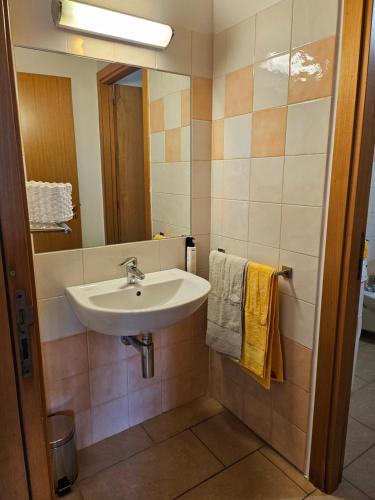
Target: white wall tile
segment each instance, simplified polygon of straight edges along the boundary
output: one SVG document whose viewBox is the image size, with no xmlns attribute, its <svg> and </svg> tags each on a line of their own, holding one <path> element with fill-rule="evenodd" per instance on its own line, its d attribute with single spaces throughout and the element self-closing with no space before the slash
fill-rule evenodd
<svg viewBox="0 0 375 500">
<path fill-rule="evenodd" d="M 288 97 L 289 69 L 289 53 L 262 61 L 254 66 L 254 88 L 253 107 L 254 111 L 264 109 L 283 106 L 287 105 Z"/>
<path fill-rule="evenodd" d="M 261 264 L 267 265 L 278 269 L 279 263 L 279 249 L 277 248 L 261 245 L 256 243 L 248 242 L 247 257 L 250 261 Z"/>
<path fill-rule="evenodd" d="M 160 163 L 165 161 L 165 132 L 161 132 L 155 133 L 150 134 L 151 139 L 150 140 L 150 158 L 152 163 Z"/>
<path fill-rule="evenodd" d="M 214 234 L 218 235 L 222 235 L 222 229 L 223 207 L 223 201 L 224 200 L 220 199 L 211 198 L 211 233 Z"/>
<path fill-rule="evenodd" d="M 223 176 L 224 160 L 213 160 L 211 163 L 211 196 L 215 198 L 223 198 Z"/>
<path fill-rule="evenodd" d="M 189 162 L 180 162 L 176 163 L 172 163 L 168 164 L 162 163 L 151 164 L 151 173 L 152 193 L 164 193 L 175 194 L 190 195 L 190 179 L 191 171 Z"/>
<path fill-rule="evenodd" d="M 251 132 L 251 113 L 224 119 L 224 159 L 239 158 L 248 158 L 250 155 L 251 146 L 250 142 Z"/>
<path fill-rule="evenodd" d="M 163 221 L 166 225 L 170 225 L 182 227 L 190 227 L 190 196 L 185 195 L 181 195 L 161 193 L 155 193 L 152 199 L 152 215 L 154 220 Z M 169 232 L 164 228 L 163 232 Z"/>
<path fill-rule="evenodd" d="M 247 257 L 247 242 L 245 241 L 237 240 L 232 238 L 222 237 L 221 244 L 216 247 L 216 249 L 220 247 L 226 250 L 226 253 L 234 255 L 245 258 Z"/>
<path fill-rule="evenodd" d="M 293 270 L 292 279 L 279 278 L 279 290 L 283 293 L 314 304 L 316 301 L 318 277 L 319 258 L 302 254 L 280 250 L 280 266 L 284 265 L 292 268 Z"/>
<path fill-rule="evenodd" d="M 81 56 L 97 58 L 110 61 L 115 60 L 115 43 L 110 40 L 105 40 L 79 34 L 70 33 L 66 32 L 67 40 L 67 52 L 73 54 Z M 155 61 L 155 56 L 153 60 Z"/>
<path fill-rule="evenodd" d="M 225 73 L 229 73 L 236 70 L 247 66 L 253 64 L 254 60 L 255 34 L 255 17 L 253 16 L 226 30 L 226 46 L 225 55 L 226 59 L 225 66 Z"/>
<path fill-rule="evenodd" d="M 95 442 L 100 441 L 110 436 L 125 430 L 129 427 L 129 405 L 128 396 L 117 399 L 96 407 L 92 408 L 93 441 Z"/>
<path fill-rule="evenodd" d="M 227 237 L 245 241 L 248 239 L 248 203 L 243 201 L 229 200 L 222 200 L 222 235 Z"/>
<path fill-rule="evenodd" d="M 282 335 L 283 335 L 311 349 L 313 346 L 314 328 L 315 306 L 284 294 L 280 294 L 280 328 Z"/>
<path fill-rule="evenodd" d="M 293 13 L 292 42 L 292 48 L 299 47 L 303 45 L 335 35 L 337 26 L 337 22 L 338 6 L 339 0 L 295 0 L 294 4 Z"/>
<path fill-rule="evenodd" d="M 87 283 L 118 278 L 125 276 L 125 272 L 124 268 L 118 265 L 126 258 L 132 256 L 137 257 L 139 268 L 146 273 L 160 270 L 159 249 L 159 241 L 147 241 L 143 242 L 129 243 L 84 249 L 83 251 L 84 273 L 84 281 Z"/>
<path fill-rule="evenodd" d="M 208 197 L 204 198 L 192 198 L 191 203 L 192 220 L 191 227 L 191 231 L 193 235 L 205 235 L 210 233 L 210 229 L 211 209 L 210 211 L 211 199 Z"/>
<path fill-rule="evenodd" d="M 203 270 L 208 269 L 209 265 L 209 259 L 210 237 L 207 233 L 207 235 L 198 235 L 195 239 L 196 248 L 197 256 L 197 269 Z"/>
<path fill-rule="evenodd" d="M 192 125 L 193 125 L 192 138 L 192 160 L 211 160 L 211 121 L 193 120 Z"/>
<path fill-rule="evenodd" d="M 289 106 L 288 107 L 287 129 L 286 142 L 286 155 L 312 154 L 319 153 L 327 153 L 329 127 L 330 123 L 331 97 L 319 99 Z"/>
<path fill-rule="evenodd" d="M 225 75 L 226 71 L 226 61 L 227 39 L 227 31 L 223 31 L 216 34 L 215 33 L 213 42 L 214 46 L 214 58 L 213 77 L 219 77 Z"/>
<path fill-rule="evenodd" d="M 164 98 L 164 111 L 165 129 L 172 129 L 181 127 L 181 92 L 175 92 L 168 95 Z"/>
<path fill-rule="evenodd" d="M 292 0 L 284 0 L 260 12 L 256 16 L 256 38 L 255 55 L 256 61 L 258 61 L 289 50 L 290 46 L 292 14 Z"/>
<path fill-rule="evenodd" d="M 83 284 L 83 254 L 81 249 L 46 253 L 34 254 L 34 266 L 37 298 L 40 299 L 62 296 L 65 294 L 65 287 Z"/>
<path fill-rule="evenodd" d="M 161 270 L 176 268 L 180 269 L 185 270 L 185 238 L 170 238 L 168 239 L 160 240 L 160 266 Z"/>
<path fill-rule="evenodd" d="M 280 241 L 281 211 L 281 204 L 251 202 L 249 209 L 249 241 L 256 243 L 273 247 L 279 247 Z"/>
<path fill-rule="evenodd" d="M 192 34 L 192 75 L 197 76 L 208 78 L 212 78 L 213 62 L 213 34 L 200 33 L 193 31 Z"/>
<path fill-rule="evenodd" d="M 164 50 L 156 51 L 156 65 L 157 69 L 179 73 L 187 75 L 191 74 L 192 64 L 192 41 L 191 43 L 192 38 L 191 31 L 179 27 L 175 32 L 169 46 Z"/>
<path fill-rule="evenodd" d="M 282 195 L 283 177 L 284 157 L 268 157 L 264 158 L 256 158 L 251 160 L 250 191 L 250 200 L 264 202 L 281 203 Z"/>
<path fill-rule="evenodd" d="M 120 42 L 114 42 L 114 61 L 131 65 L 133 64 L 140 67 L 149 68 L 156 68 L 156 50 L 152 50 L 145 48 L 134 46 L 129 44 L 125 44 Z"/>
<path fill-rule="evenodd" d="M 321 232 L 322 210 L 320 207 L 310 207 L 302 206 L 284 205 L 282 209 L 281 249 L 303 253 L 314 256 L 318 256 L 320 251 Z"/>
<path fill-rule="evenodd" d="M 67 299 L 63 296 L 49 299 L 43 299 L 38 301 L 38 305 L 39 325 L 41 341 L 45 342 L 71 336 L 82 332 L 86 331 L 86 327 L 81 324 L 70 305 Z"/>
<path fill-rule="evenodd" d="M 192 165 L 192 197 L 210 197 L 211 193 L 211 161 L 194 161 Z"/>
<path fill-rule="evenodd" d="M 191 130 L 190 126 L 186 126 L 181 128 L 181 161 L 186 162 L 190 162 L 191 156 Z"/>
<path fill-rule="evenodd" d="M 297 204 L 304 205 L 321 206 L 323 202 L 326 172 L 327 155 L 311 155 L 291 156 L 285 157 L 283 194 L 283 202 L 287 204 Z"/>
<path fill-rule="evenodd" d="M 234 159 L 230 160 L 224 160 L 223 165 L 223 198 L 227 199 L 244 200 L 244 201 L 249 199 L 250 162 L 250 159 Z"/>
<path fill-rule="evenodd" d="M 220 119 L 224 117 L 225 92 L 225 77 L 224 76 L 213 79 L 212 110 L 212 120 Z"/>
</svg>

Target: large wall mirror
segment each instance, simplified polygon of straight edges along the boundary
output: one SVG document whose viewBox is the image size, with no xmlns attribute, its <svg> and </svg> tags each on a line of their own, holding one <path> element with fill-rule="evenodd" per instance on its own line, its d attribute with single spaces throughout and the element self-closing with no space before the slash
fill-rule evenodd
<svg viewBox="0 0 375 500">
<path fill-rule="evenodd" d="M 29 209 L 32 214 L 34 252 L 45 252 L 186 235 L 190 233 L 190 120 L 191 77 L 74 56 L 16 47 L 15 51 L 21 132 L 25 159 Z M 61 190 L 65 185 L 69 187 L 72 201 L 72 215 L 65 218 L 65 224 L 59 226 L 58 221 L 38 221 L 38 202 L 61 204 Z"/>
</svg>

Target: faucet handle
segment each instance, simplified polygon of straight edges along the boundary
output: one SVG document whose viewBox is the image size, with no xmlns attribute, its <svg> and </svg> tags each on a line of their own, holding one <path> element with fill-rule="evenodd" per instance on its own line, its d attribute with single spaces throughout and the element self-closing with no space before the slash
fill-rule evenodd
<svg viewBox="0 0 375 500">
<path fill-rule="evenodd" d="M 132 266 L 137 267 L 137 258 L 135 257 L 129 257 L 127 258 L 118 265 L 120 266 Z"/>
</svg>

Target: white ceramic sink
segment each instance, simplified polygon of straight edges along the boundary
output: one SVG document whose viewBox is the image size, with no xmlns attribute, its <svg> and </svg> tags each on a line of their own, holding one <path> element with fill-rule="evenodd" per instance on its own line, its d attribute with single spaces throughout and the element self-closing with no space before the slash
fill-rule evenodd
<svg viewBox="0 0 375 500">
<path fill-rule="evenodd" d="M 210 285 L 208 281 L 197 276 L 178 269 L 162 271 L 146 274 L 145 279 L 135 284 L 128 284 L 124 278 L 65 288 L 68 299 L 79 319 L 86 327 L 100 333 L 118 336 L 133 335 L 167 327 L 187 317 L 197 310 L 204 302 L 210 290 Z"/>
</svg>

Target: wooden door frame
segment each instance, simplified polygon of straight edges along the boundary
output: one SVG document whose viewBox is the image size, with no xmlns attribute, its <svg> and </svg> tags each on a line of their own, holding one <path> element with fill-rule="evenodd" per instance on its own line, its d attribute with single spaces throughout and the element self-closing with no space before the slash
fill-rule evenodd
<svg viewBox="0 0 375 500">
<path fill-rule="evenodd" d="M 375 35 L 373 15 L 373 0 L 344 0 L 341 53 L 336 120 L 324 268 L 315 401 L 309 478 L 316 486 L 329 493 L 335 490 L 342 478 L 343 464 L 351 388 L 359 300 L 361 259 L 366 228 L 375 134 Z"/>
<path fill-rule="evenodd" d="M 41 358 L 41 349 L 38 326 L 37 305 L 34 281 L 33 259 L 27 209 L 25 181 L 17 103 L 8 7 L 6 0 L 0 0 L 0 159 L 0 237 L 2 244 L 2 262 L 4 269 L 8 316 L 13 354 L 11 360 L 8 352 L 7 365 L 16 377 L 18 400 L 27 473 L 31 498 L 41 500 L 53 498 L 53 484 L 51 480 L 46 422 L 46 409 Z M 15 307 L 15 290 L 24 290 L 28 303 L 34 308 L 34 322 L 30 329 L 30 345 L 33 363 L 33 369 L 31 378 L 23 378 L 19 356 L 19 340 L 17 332 L 17 321 Z M 13 472 L 9 469 L 8 480 L 13 481 Z M 7 335 L 7 331 L 1 331 L 1 335 Z M 2 352 L 2 361 L 6 354 Z"/>
<path fill-rule="evenodd" d="M 117 183 L 117 170 L 115 152 L 116 134 L 113 107 L 114 98 L 112 86 L 118 81 L 128 75 L 140 69 L 140 68 L 117 63 L 107 64 L 97 75 L 98 90 L 100 135 L 102 166 L 103 192 L 104 194 L 104 214 L 105 224 L 106 244 L 112 244 L 119 243 L 119 229 Z M 145 189 L 146 193 L 145 200 L 146 232 L 148 238 L 151 238 L 151 212 L 150 195 L 146 196 L 150 191 L 150 167 L 148 122 L 148 107 L 145 106 L 148 100 L 148 84 L 143 89 L 144 156 Z M 143 69 L 143 75 L 142 79 L 143 87 L 147 82 L 145 75 L 146 70 Z"/>
</svg>

